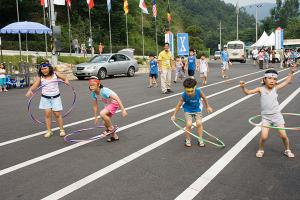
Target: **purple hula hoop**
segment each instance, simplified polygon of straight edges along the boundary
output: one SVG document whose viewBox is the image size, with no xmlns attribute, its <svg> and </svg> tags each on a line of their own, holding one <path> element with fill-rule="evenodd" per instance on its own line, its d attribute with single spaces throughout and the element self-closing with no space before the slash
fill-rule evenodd
<svg viewBox="0 0 300 200">
<path fill-rule="evenodd" d="M 63 118 L 69 115 L 74 108 L 77 96 L 75 90 L 73 86 L 69 85 L 68 85 L 64 82 L 60 80 L 56 80 L 58 81 L 53 81 L 44 85 L 39 86 L 34 92 L 34 93 L 30 98 L 28 102 L 28 112 L 32 120 L 36 122 L 37 123 L 41 124 L 45 124 L 45 122 L 43 121 L 41 121 L 35 117 L 32 113 L 31 108 L 31 104 L 32 100 L 34 97 L 37 91 L 50 84 L 55 83 L 60 83 L 60 82 L 65 84 L 71 88 L 73 92 L 74 97 L 73 100 L 71 107 L 68 109 L 66 113 L 62 116 Z M 52 123 L 54 122 L 56 121 L 52 121 Z"/>
<path fill-rule="evenodd" d="M 68 142 L 81 142 L 95 140 L 106 137 L 106 135 L 102 134 L 97 135 L 93 137 L 86 139 L 69 139 L 69 137 L 76 134 L 80 134 L 80 133 L 85 131 L 92 130 L 99 128 L 105 128 L 105 126 L 101 125 L 100 126 L 92 127 L 78 130 L 74 131 L 69 134 L 67 134 L 64 138 L 65 141 Z"/>
</svg>

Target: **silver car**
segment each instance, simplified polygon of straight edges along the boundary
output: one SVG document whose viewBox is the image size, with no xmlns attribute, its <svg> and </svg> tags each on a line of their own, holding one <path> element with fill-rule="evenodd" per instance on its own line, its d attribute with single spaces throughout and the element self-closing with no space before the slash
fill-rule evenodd
<svg viewBox="0 0 300 200">
<path fill-rule="evenodd" d="M 80 80 L 84 79 L 85 77 L 96 76 L 100 79 L 104 79 L 108 76 L 111 76 L 119 74 L 125 74 L 130 77 L 134 76 L 137 71 L 139 70 L 139 66 L 136 60 L 124 54 L 120 53 L 116 53 L 114 54 L 107 54 L 97 55 L 92 58 L 89 62 L 83 63 L 76 65 L 73 71 L 73 74 Z"/>
</svg>

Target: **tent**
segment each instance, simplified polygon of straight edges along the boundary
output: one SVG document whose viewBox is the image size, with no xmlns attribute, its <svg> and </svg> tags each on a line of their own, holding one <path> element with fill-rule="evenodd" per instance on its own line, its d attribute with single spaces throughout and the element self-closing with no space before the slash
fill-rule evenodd
<svg viewBox="0 0 300 200">
<path fill-rule="evenodd" d="M 264 31 L 262 35 L 257 41 L 255 41 L 257 42 L 250 46 L 253 47 L 260 47 L 264 46 L 264 44 L 268 39 L 269 37 L 265 31 Z"/>
<path fill-rule="evenodd" d="M 270 47 L 275 46 L 275 34 L 276 33 L 272 32 L 267 40 L 265 41 L 264 46 Z"/>
</svg>

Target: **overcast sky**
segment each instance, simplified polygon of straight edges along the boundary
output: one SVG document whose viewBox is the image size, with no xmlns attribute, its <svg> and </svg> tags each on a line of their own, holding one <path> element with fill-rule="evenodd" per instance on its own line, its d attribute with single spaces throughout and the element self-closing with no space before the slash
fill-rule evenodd
<svg viewBox="0 0 300 200">
<path fill-rule="evenodd" d="M 276 3 L 276 0 L 249 0 L 251 1 L 247 0 L 239 0 L 240 7 L 241 6 L 243 6 L 256 3 L 256 2 L 259 3 L 266 3 L 264 2 L 269 3 Z M 227 3 L 231 3 L 235 5 L 236 5 L 237 1 L 238 0 L 222 0 L 225 1 Z"/>
</svg>

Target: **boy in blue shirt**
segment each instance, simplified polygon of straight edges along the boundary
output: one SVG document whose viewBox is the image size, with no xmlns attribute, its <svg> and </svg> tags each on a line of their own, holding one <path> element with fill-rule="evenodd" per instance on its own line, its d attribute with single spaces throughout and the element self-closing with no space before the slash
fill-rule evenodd
<svg viewBox="0 0 300 200">
<path fill-rule="evenodd" d="M 188 69 L 188 75 L 192 78 L 194 78 L 194 74 L 196 69 L 196 56 L 194 54 L 194 50 L 192 49 L 189 50 L 189 55 L 191 56 L 189 56 L 187 61 Z"/>
<path fill-rule="evenodd" d="M 151 88 L 154 84 L 156 88 L 157 87 L 158 87 L 157 81 L 156 81 L 158 77 L 158 67 L 157 62 L 154 58 L 154 55 L 152 54 L 149 55 L 150 62 L 149 65 L 150 63 L 149 79 L 149 84 L 148 88 Z"/>
<path fill-rule="evenodd" d="M 195 118 L 197 130 L 197 134 L 201 139 L 203 134 L 202 117 L 202 107 L 201 97 L 206 107 L 207 112 L 210 113 L 214 110 L 209 106 L 209 105 L 207 100 L 204 94 L 200 89 L 201 88 L 196 88 L 197 82 L 195 79 L 191 78 L 187 78 L 183 83 L 184 89 L 185 87 L 185 92 L 183 92 L 179 101 L 171 118 L 172 121 L 176 120 L 176 115 L 180 109 L 182 105 L 184 110 L 185 116 L 186 127 L 184 128 L 187 130 L 185 134 L 186 139 L 185 140 L 185 146 L 190 147 L 191 145 L 190 135 L 189 133 L 191 129 L 193 121 L 193 118 Z M 198 144 L 201 148 L 205 146 L 202 140 L 198 139 Z"/>
<path fill-rule="evenodd" d="M 229 55 L 227 51 L 227 46 L 224 46 L 224 48 L 222 52 L 221 53 L 222 67 L 221 65 L 222 72 L 221 70 L 222 78 L 223 78 L 227 77 L 226 72 L 228 69 L 229 71 L 229 64 L 231 64 L 230 60 L 229 59 Z"/>
</svg>

